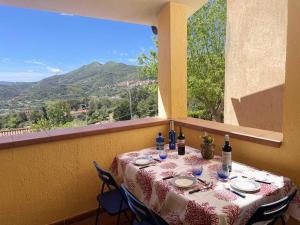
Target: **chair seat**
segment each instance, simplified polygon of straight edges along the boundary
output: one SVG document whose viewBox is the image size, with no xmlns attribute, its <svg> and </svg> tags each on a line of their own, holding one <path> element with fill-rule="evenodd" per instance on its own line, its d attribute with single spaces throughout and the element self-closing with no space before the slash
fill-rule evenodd
<svg viewBox="0 0 300 225">
<path fill-rule="evenodd" d="M 117 190 L 111 190 L 113 191 L 104 192 L 103 194 L 99 194 L 97 198 L 97 199 L 102 207 L 107 213 L 111 215 L 115 215 L 121 212 L 128 210 L 128 206 L 126 202 L 124 200 L 122 203 L 122 207 L 120 211 L 119 212 L 120 204 L 123 199 L 119 191 Z"/>
</svg>

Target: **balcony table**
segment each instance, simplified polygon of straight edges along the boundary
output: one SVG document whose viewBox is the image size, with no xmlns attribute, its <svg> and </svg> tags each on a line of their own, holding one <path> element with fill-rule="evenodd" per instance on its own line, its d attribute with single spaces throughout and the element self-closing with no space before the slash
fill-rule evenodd
<svg viewBox="0 0 300 225">
<path fill-rule="evenodd" d="M 199 150 L 186 146 L 186 154 L 178 157 L 177 150 L 168 150 L 168 158 L 162 162 L 156 162 L 155 165 L 142 169 L 132 163 L 137 157 L 150 155 L 154 158 L 158 158 L 158 151 L 154 148 L 145 149 L 138 151 L 126 153 L 116 156 L 111 166 L 111 171 L 117 176 L 121 177 L 126 187 L 140 200 L 148 207 L 156 212 L 170 224 L 175 225 L 185 224 L 192 225 L 242 225 L 246 223 L 255 210 L 259 205 L 275 201 L 289 194 L 294 185 L 290 179 L 253 168 L 249 166 L 235 162 L 233 162 L 233 170 L 230 177 L 245 175 L 250 178 L 268 181 L 272 184 L 260 183 L 261 187 L 260 191 L 256 193 L 250 193 L 244 194 L 247 198 L 242 198 L 225 189 L 230 184 L 217 180 L 217 171 L 220 165 L 220 157 L 218 156 L 211 160 L 204 160 Z M 188 194 L 191 189 L 181 189 L 176 187 L 171 184 L 171 179 L 166 180 L 162 180 L 163 177 L 191 172 L 192 168 L 196 164 L 203 164 L 203 172 L 200 178 L 203 180 L 213 182 L 213 188 L 203 191 L 192 194 Z M 290 206 L 287 214 L 300 221 L 300 198 L 298 193 Z"/>
</svg>

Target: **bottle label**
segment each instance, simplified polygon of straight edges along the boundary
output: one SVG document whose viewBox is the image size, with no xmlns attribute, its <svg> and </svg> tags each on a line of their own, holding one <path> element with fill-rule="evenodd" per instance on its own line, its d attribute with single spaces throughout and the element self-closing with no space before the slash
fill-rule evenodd
<svg viewBox="0 0 300 225">
<path fill-rule="evenodd" d="M 178 142 L 178 146 L 185 146 L 185 140 L 183 139 L 179 139 Z"/>
<path fill-rule="evenodd" d="M 223 150 L 222 155 L 222 162 L 223 166 L 227 166 L 229 169 L 230 172 L 232 168 L 231 152 L 224 152 Z"/>
</svg>

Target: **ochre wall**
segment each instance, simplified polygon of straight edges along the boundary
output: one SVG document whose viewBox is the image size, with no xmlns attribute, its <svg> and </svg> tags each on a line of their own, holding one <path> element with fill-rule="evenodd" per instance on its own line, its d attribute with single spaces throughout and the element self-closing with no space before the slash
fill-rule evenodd
<svg viewBox="0 0 300 225">
<path fill-rule="evenodd" d="M 96 197 L 99 192 L 99 184 L 97 174 L 91 162 L 95 160 L 104 167 L 108 168 L 114 157 L 118 154 L 123 152 L 136 150 L 155 145 L 155 137 L 160 130 L 166 135 L 167 130 L 167 126 L 152 127 L 127 131 L 85 137 L 22 147 L 0 150 L 0 225 L 37 225 L 46 224 L 76 215 L 96 208 L 97 204 Z"/>
<path fill-rule="evenodd" d="M 282 132 L 283 86 L 285 79 L 286 47 L 287 43 L 286 39 L 287 35 L 287 18 L 288 12 L 287 7 L 288 1 L 278 0 L 227 0 L 227 7 L 226 54 L 225 79 L 224 122 L 228 124 L 244 126 Z"/>
<path fill-rule="evenodd" d="M 163 118 L 185 118 L 187 115 L 187 6 L 171 2 L 163 7 L 158 16 L 158 78 L 159 88 L 158 93 L 159 116 Z"/>
</svg>

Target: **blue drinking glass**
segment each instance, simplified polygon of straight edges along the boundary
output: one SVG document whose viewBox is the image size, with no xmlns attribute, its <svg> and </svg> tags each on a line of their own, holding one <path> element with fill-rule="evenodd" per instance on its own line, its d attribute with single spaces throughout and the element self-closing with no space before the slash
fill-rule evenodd
<svg viewBox="0 0 300 225">
<path fill-rule="evenodd" d="M 167 157 L 167 152 L 164 150 L 159 150 L 159 156 L 161 160 L 165 160 Z"/>
<path fill-rule="evenodd" d="M 227 180 L 229 176 L 230 172 L 229 173 L 229 168 L 226 167 L 226 168 L 221 167 L 218 171 L 217 174 L 219 179 L 223 180 Z"/>
<path fill-rule="evenodd" d="M 201 176 L 201 175 L 203 171 L 203 166 L 201 165 L 194 165 L 192 169 L 193 175 L 196 176 Z"/>
</svg>

